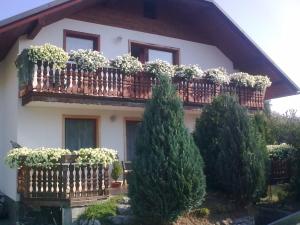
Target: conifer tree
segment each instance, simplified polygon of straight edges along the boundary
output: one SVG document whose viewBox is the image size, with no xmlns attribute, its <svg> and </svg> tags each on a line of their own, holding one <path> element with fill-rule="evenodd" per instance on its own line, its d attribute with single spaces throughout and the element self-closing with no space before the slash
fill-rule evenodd
<svg viewBox="0 0 300 225">
<path fill-rule="evenodd" d="M 196 120 L 195 139 L 196 143 L 200 150 L 205 164 L 205 171 L 208 188 L 215 190 L 221 191 L 229 195 L 241 203 L 245 203 L 254 200 L 265 192 L 266 188 L 266 169 L 267 158 L 265 142 L 258 131 L 254 123 L 247 114 L 246 109 L 239 105 L 235 98 L 231 96 L 220 96 L 214 99 L 213 103 L 205 108 L 199 119 Z"/>
<path fill-rule="evenodd" d="M 136 152 L 136 157 L 133 163 L 133 172 L 129 184 L 129 195 L 131 199 L 131 204 L 136 217 L 142 219 L 142 224 L 167 224 L 173 221 L 183 213 L 201 205 L 205 194 L 205 178 L 203 172 L 203 164 L 201 156 L 191 136 L 188 132 L 184 125 L 183 108 L 182 104 L 178 97 L 174 88 L 166 76 L 160 75 L 160 83 L 153 89 L 153 98 L 146 105 L 144 116 L 137 139 Z"/>
</svg>

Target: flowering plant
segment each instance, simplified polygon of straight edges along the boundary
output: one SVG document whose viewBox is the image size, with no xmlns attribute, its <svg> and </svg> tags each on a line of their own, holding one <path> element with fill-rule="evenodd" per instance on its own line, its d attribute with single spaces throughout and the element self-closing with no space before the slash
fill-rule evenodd
<svg viewBox="0 0 300 225">
<path fill-rule="evenodd" d="M 36 63 L 39 61 L 51 63 L 57 68 L 60 69 L 65 67 L 68 60 L 68 55 L 63 49 L 48 43 L 40 46 L 30 46 L 30 48 L 28 48 L 28 58 L 31 62 Z"/>
<path fill-rule="evenodd" d="M 228 84 L 229 82 L 229 77 L 225 69 L 221 67 L 218 68 L 210 69 L 209 69 L 205 71 L 204 72 L 203 78 L 210 81 L 211 82 L 217 84 Z"/>
<path fill-rule="evenodd" d="M 78 155 L 78 157 L 76 160 L 77 163 L 81 165 L 88 164 L 92 165 L 95 164 L 102 164 L 105 166 L 111 164 L 115 161 L 117 160 L 117 151 L 113 150 L 114 149 L 100 148 L 84 148 L 74 152 L 74 154 Z"/>
<path fill-rule="evenodd" d="M 128 74 L 134 74 L 143 71 L 143 66 L 141 62 L 136 58 L 132 56 L 130 54 L 126 54 L 124 55 L 115 57 L 117 58 L 111 61 L 111 66 L 112 66 L 121 70 L 123 73 Z"/>
<path fill-rule="evenodd" d="M 267 88 L 268 87 L 270 87 L 272 83 L 269 78 L 269 77 L 261 75 L 258 75 L 254 76 L 255 81 L 255 85 L 254 87 L 259 90 L 263 90 Z"/>
<path fill-rule="evenodd" d="M 23 165 L 29 166 L 46 167 L 50 167 L 54 165 L 58 162 L 62 155 L 67 155 L 72 153 L 68 150 L 66 149 L 54 148 L 40 148 L 32 149 L 24 147 L 25 148 L 16 148 L 9 151 L 6 157 L 5 161 L 7 165 L 11 168 L 17 168 Z"/>
<path fill-rule="evenodd" d="M 174 76 L 175 72 L 175 67 L 169 63 L 165 61 L 161 60 L 156 60 L 154 61 L 146 62 L 144 65 L 144 71 L 154 75 L 156 76 L 159 75 L 166 75 L 170 77 Z"/>
<path fill-rule="evenodd" d="M 230 82 L 238 86 L 251 87 L 253 88 L 255 85 L 255 80 L 254 76 L 247 74 L 249 73 L 240 72 L 238 73 L 234 73 L 230 75 Z"/>
<path fill-rule="evenodd" d="M 68 55 L 63 49 L 50 44 L 45 44 L 41 46 L 30 46 L 30 47 L 23 50 L 18 56 L 15 62 L 15 64 L 18 69 L 18 74 L 19 84 L 20 86 L 28 84 L 28 82 L 32 81 L 33 74 L 34 68 L 34 64 L 38 62 L 38 61 L 52 63 L 55 68 L 60 69 L 64 68 L 68 59 Z"/>
<path fill-rule="evenodd" d="M 70 61 L 74 61 L 77 64 L 78 68 L 78 69 L 91 72 L 91 71 L 95 72 L 98 68 L 102 67 L 106 67 L 109 66 L 109 62 L 103 55 L 103 54 L 97 51 L 88 50 L 78 49 L 80 50 L 74 51 L 72 50 L 69 55 L 70 57 Z"/>
<path fill-rule="evenodd" d="M 270 80 L 267 76 L 259 75 L 251 75 L 247 73 L 239 72 L 240 73 L 235 73 L 230 75 L 230 82 L 239 86 L 250 87 L 260 90 L 263 90 L 271 85 L 271 81 Z"/>
<path fill-rule="evenodd" d="M 296 149 L 292 146 L 285 143 L 283 143 L 279 145 L 267 145 L 267 149 L 269 157 L 269 158 L 277 160 L 280 160 L 287 159 L 293 156 L 293 155 L 296 151 Z"/>
<path fill-rule="evenodd" d="M 117 153 L 115 150 L 103 148 L 90 148 L 82 149 L 75 151 L 71 152 L 71 151 L 67 149 L 55 148 L 43 148 L 45 147 L 40 148 L 32 149 L 24 147 L 22 148 L 16 148 L 9 151 L 6 157 L 5 161 L 7 165 L 11 168 L 18 168 L 22 166 L 48 168 L 58 164 L 62 156 L 67 155 L 77 155 L 76 161 L 79 165 L 92 164 L 90 165 L 97 164 L 103 164 L 105 165 L 110 164 L 116 160 L 117 160 Z"/>
<path fill-rule="evenodd" d="M 201 68 L 197 65 L 179 65 L 181 66 L 176 66 L 175 71 L 175 77 L 190 79 L 195 78 L 201 78 L 199 77 L 203 76 L 203 72 Z"/>
</svg>

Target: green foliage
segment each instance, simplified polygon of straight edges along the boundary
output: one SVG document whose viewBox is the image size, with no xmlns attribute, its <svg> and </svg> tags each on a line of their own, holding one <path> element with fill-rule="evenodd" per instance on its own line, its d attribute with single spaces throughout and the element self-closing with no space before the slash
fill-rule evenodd
<svg viewBox="0 0 300 225">
<path fill-rule="evenodd" d="M 254 114 L 253 121 L 254 122 L 256 127 L 257 127 L 259 133 L 260 133 L 267 144 L 273 144 L 274 142 L 274 138 L 272 134 L 272 132 L 269 125 L 270 123 L 270 121 L 265 112 L 258 112 Z"/>
<path fill-rule="evenodd" d="M 293 146 L 283 143 L 284 144 L 276 145 L 268 145 L 267 147 L 269 158 L 272 159 L 281 160 L 286 159 L 290 159 L 295 156 L 294 155 L 296 150 Z"/>
<path fill-rule="evenodd" d="M 256 199 L 264 193 L 266 189 L 266 165 L 267 161 L 266 148 L 264 142 L 255 125 L 247 114 L 246 110 L 238 103 L 234 97 L 224 95 L 215 98 L 212 104 L 204 108 L 200 118 L 196 120 L 195 139 L 205 163 L 205 172 L 207 180 L 207 184 L 210 189 L 218 190 L 226 193 L 232 196 L 236 200 L 244 203 Z"/>
<path fill-rule="evenodd" d="M 300 149 L 300 118 L 296 116 L 296 111 L 294 110 L 289 110 L 283 115 L 281 115 L 274 113 L 270 116 L 270 122 L 269 126 L 276 143 L 286 143 L 291 145 L 297 148 L 298 149 Z"/>
<path fill-rule="evenodd" d="M 300 149 L 296 149 L 298 150 L 295 152 L 293 159 L 292 157 L 292 164 L 291 162 L 292 168 L 292 172 L 291 185 L 291 189 L 290 189 L 293 195 L 294 195 L 296 199 L 300 201 Z"/>
<path fill-rule="evenodd" d="M 117 211 L 117 206 L 118 202 L 122 199 L 123 196 L 121 195 L 119 196 L 111 197 L 110 199 L 101 203 L 94 205 L 89 206 L 79 217 L 78 220 L 82 219 L 89 220 L 93 220 L 95 219 L 100 221 L 101 223 L 106 224 L 110 224 L 108 220 L 108 217 L 113 216 L 115 216 Z"/>
<path fill-rule="evenodd" d="M 287 156 L 291 158 L 292 178 L 291 179 L 291 188 L 290 190 L 292 194 L 294 194 L 297 199 L 300 200 L 300 118 L 296 114 L 296 110 L 288 110 L 284 115 L 280 115 L 276 113 L 269 113 L 269 117 L 268 125 L 275 143 L 287 143 L 289 147 L 282 148 L 282 144 L 276 147 L 278 152 L 275 156 L 282 157 Z M 292 150 L 288 148 L 292 148 L 294 147 L 297 149 Z"/>
<path fill-rule="evenodd" d="M 113 161 L 113 167 L 112 169 L 111 176 L 115 182 L 116 181 L 117 181 L 120 176 L 121 176 L 122 172 L 122 167 L 120 162 L 119 161 L 115 161 L 114 163 Z"/>
<path fill-rule="evenodd" d="M 205 180 L 202 169 L 203 165 L 201 156 L 193 140 L 184 125 L 182 104 L 177 96 L 174 88 L 167 77 L 160 75 L 160 82 L 153 92 L 153 98 L 147 103 L 142 124 L 137 139 L 136 154 L 136 158 L 133 164 L 133 172 L 130 177 L 129 194 L 133 210 L 136 216 L 142 220 L 144 224 L 166 224 L 173 221 L 182 214 L 200 206 L 203 200 L 205 192 Z"/>
<path fill-rule="evenodd" d="M 19 85 L 20 87 L 29 83 L 32 81 L 33 72 L 34 68 L 34 63 L 29 60 L 29 58 L 28 53 L 29 49 L 24 49 L 21 53 L 17 58 L 15 64 L 18 69 L 18 73 Z"/>
</svg>

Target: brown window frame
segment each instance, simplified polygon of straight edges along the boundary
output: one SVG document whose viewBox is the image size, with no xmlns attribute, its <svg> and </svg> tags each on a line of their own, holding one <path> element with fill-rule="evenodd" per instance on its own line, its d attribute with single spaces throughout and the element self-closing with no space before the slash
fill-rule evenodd
<svg viewBox="0 0 300 225">
<path fill-rule="evenodd" d="M 146 43 L 135 41 L 129 40 L 129 53 L 131 53 L 131 49 L 132 45 L 134 45 L 142 47 L 146 49 L 146 52 L 144 52 L 144 60 L 147 61 L 148 61 L 149 57 L 148 51 L 150 50 L 148 49 L 155 50 L 156 50 L 168 52 L 172 53 L 173 57 L 173 64 L 175 65 L 179 65 L 180 61 L 180 50 L 181 49 L 172 47 L 159 45 L 155 44 Z"/>
<path fill-rule="evenodd" d="M 93 41 L 93 50 L 96 51 L 100 51 L 100 35 L 95 34 L 87 33 L 76 31 L 64 29 L 63 32 L 63 48 L 66 52 L 66 38 L 69 37 L 77 38 L 82 39 L 89 40 Z"/>
<path fill-rule="evenodd" d="M 95 128 L 95 139 L 96 147 L 98 147 L 100 146 L 99 133 L 100 121 L 100 117 L 98 116 L 91 116 L 73 115 L 63 115 L 62 122 L 62 140 L 63 148 L 65 148 L 65 137 L 66 139 L 65 130 L 65 123 L 66 119 L 70 119 L 85 120 L 95 120 L 96 125 Z"/>
</svg>

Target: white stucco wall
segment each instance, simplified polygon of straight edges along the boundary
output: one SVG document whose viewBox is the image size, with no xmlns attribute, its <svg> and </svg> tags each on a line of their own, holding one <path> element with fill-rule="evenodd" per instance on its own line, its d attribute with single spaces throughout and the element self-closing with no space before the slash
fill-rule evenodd
<svg viewBox="0 0 300 225">
<path fill-rule="evenodd" d="M 99 146 L 108 148 L 112 148 L 118 151 L 120 160 L 124 160 L 126 152 L 126 136 L 125 123 L 126 119 L 133 120 L 140 120 L 143 114 L 143 110 L 138 108 L 132 108 L 128 107 L 121 109 L 109 109 L 99 106 L 91 107 L 83 105 L 78 105 L 69 107 L 64 105 L 63 107 L 60 103 L 49 103 L 48 107 L 33 106 L 26 106 L 24 107 L 20 106 L 19 111 L 18 141 L 21 145 L 34 148 L 43 146 L 46 147 L 64 147 L 63 139 L 64 127 L 64 116 L 94 116 L 99 118 L 99 131 L 98 129 L 99 137 Z M 198 117 L 199 113 L 185 113 L 185 122 L 186 126 L 191 133 L 194 130 L 195 120 Z"/>
<path fill-rule="evenodd" d="M 20 42 L 20 49 L 33 45 L 38 45 L 46 43 L 50 43 L 63 48 L 63 30 L 65 29 L 83 32 L 100 35 L 100 49 L 107 58 L 114 58 L 118 55 L 128 53 L 128 42 L 129 40 L 177 48 L 180 48 L 180 64 L 199 64 L 204 69 L 222 66 L 230 72 L 234 71 L 232 62 L 216 47 L 209 45 L 173 38 L 131 30 L 108 26 L 69 19 L 64 19 L 43 28 L 40 33 L 36 36 L 34 40 L 28 40 L 24 37 Z"/>
<path fill-rule="evenodd" d="M 18 113 L 17 109 L 18 101 L 18 92 L 17 71 L 14 64 L 16 57 L 18 49 L 17 43 L 11 50 L 4 61 L 1 62 L 0 73 L 0 96 L 1 94 L 0 102 L 1 106 L 0 115 L 1 116 L 0 121 L 0 137 L 1 135 L 0 142 L 0 190 L 12 199 L 17 199 L 16 188 L 16 171 L 8 168 L 4 163 L 4 158 L 7 152 L 11 147 L 9 140 L 17 141 L 17 137 Z"/>
</svg>

